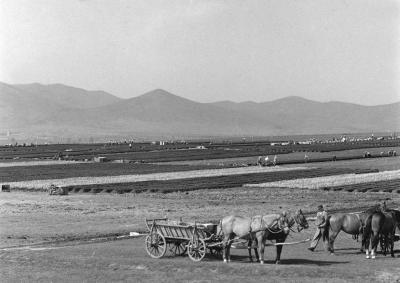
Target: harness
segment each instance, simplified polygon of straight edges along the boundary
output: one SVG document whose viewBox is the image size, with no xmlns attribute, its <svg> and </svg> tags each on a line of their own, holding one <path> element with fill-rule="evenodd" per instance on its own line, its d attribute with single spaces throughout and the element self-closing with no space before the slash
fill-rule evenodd
<svg viewBox="0 0 400 283">
<path fill-rule="evenodd" d="M 292 227 L 295 223 L 297 226 L 297 232 L 301 232 L 304 229 L 299 220 L 297 218 L 297 214 L 295 217 L 291 217 L 290 223 L 289 224 L 289 228 L 292 232 L 296 233 L 296 231 L 293 230 Z"/>
<path fill-rule="evenodd" d="M 249 233 L 250 233 L 250 237 L 252 237 L 251 235 L 254 233 L 261 231 L 263 231 L 264 221 L 262 216 L 253 216 L 251 219 L 250 223 L 250 228 Z M 260 220 L 260 228 L 257 230 L 252 230 L 252 225 L 253 221 L 258 217 L 262 218 Z"/>
<path fill-rule="evenodd" d="M 284 223 L 288 223 L 285 221 L 284 222 L 285 218 L 283 221 L 281 219 L 277 219 L 269 228 L 267 225 L 266 230 L 267 230 L 271 233 L 276 234 L 283 232 L 285 228 L 290 228 L 288 224 L 284 225 L 282 225 L 282 222 Z M 273 228 L 278 225 L 277 230 L 273 230 Z"/>
<path fill-rule="evenodd" d="M 251 224 L 256 218 L 260 217 L 260 228 L 255 230 L 252 230 L 252 226 L 250 223 L 250 231 L 249 229 L 250 238 L 253 239 L 253 234 L 257 232 L 264 231 L 268 230 L 271 233 L 276 234 L 280 233 L 285 230 L 284 229 L 289 227 L 290 228 L 286 220 L 286 218 L 281 216 L 280 218 L 274 220 L 274 222 L 270 225 L 269 226 L 265 225 L 265 222 L 262 216 L 256 216 L 251 218 Z"/>
</svg>

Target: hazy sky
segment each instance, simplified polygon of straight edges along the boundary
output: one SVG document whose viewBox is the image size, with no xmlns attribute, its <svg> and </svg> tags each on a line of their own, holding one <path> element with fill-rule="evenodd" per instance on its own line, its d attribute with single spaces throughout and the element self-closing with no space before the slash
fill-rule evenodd
<svg viewBox="0 0 400 283">
<path fill-rule="evenodd" d="M 156 88 L 162 88 L 178 95 L 201 102 L 224 100 L 243 101 L 267 101 L 291 95 L 296 95 L 319 101 L 339 100 L 369 105 L 389 103 L 400 100 L 400 1 L 378 0 L 262 0 L 255 1 L 239 0 L 204 0 L 124 1 L 112 0 L 104 1 L 90 0 L 82 1 L 0 0 L 0 81 L 8 83 L 61 83 L 93 90 L 101 89 L 121 97 L 133 97 Z"/>
</svg>

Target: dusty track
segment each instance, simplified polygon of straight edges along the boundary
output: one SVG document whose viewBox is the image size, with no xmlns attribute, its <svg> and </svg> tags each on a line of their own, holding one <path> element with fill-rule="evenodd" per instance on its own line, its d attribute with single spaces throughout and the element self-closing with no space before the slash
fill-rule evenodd
<svg viewBox="0 0 400 283">
<path fill-rule="evenodd" d="M 313 254 L 307 250 L 308 244 L 301 244 L 283 248 L 281 265 L 274 265 L 275 248 L 267 247 L 265 252 L 266 264 L 250 263 L 247 254 L 247 250 L 240 250 L 232 249 L 232 263 L 226 264 L 219 259 L 208 255 L 202 262 L 194 263 L 187 257 L 174 257 L 169 255 L 161 259 L 152 259 L 145 253 L 143 239 L 130 239 L 110 242 L 84 243 L 54 247 L 46 249 L 23 249 L 0 252 L 0 263 L 2 267 L 0 273 L 0 279 L 4 282 L 16 281 L 47 282 L 80 282 L 85 281 L 108 282 L 122 281 L 137 282 L 153 281 L 172 282 L 182 281 L 221 282 L 280 282 L 284 281 L 295 282 L 361 282 L 395 282 L 400 279 L 399 253 L 397 244 L 396 258 L 385 257 L 379 254 L 377 260 L 367 260 L 358 250 L 359 244 L 353 240 L 348 235 L 340 234 L 336 242 L 336 255 L 332 256 L 322 250 L 322 244 Z M 293 235 L 293 240 L 302 239 L 306 233 Z M 315 232 L 313 225 L 307 233 Z"/>
</svg>

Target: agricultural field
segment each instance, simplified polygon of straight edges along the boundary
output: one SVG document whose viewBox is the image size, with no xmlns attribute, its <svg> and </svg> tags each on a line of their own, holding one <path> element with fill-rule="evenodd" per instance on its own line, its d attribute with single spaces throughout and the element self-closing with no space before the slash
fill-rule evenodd
<svg viewBox="0 0 400 283">
<path fill-rule="evenodd" d="M 400 208 L 400 195 L 393 190 L 377 191 L 376 186 L 388 188 L 398 186 L 398 179 L 377 179 L 312 190 L 308 187 L 294 188 L 264 186 L 260 187 L 243 187 L 244 184 L 296 180 L 304 178 L 328 178 L 351 173 L 360 176 L 364 174 L 393 174 L 400 169 L 399 157 L 366 158 L 321 162 L 314 162 L 274 167 L 237 167 L 232 164 L 247 164 L 246 160 L 232 158 L 228 159 L 171 163 L 74 163 L 41 165 L 29 163 L 22 166 L 2 165 L 0 171 L 2 183 L 42 180 L 53 181 L 68 178 L 76 179 L 90 177 L 139 175 L 141 179 L 134 182 L 71 186 L 70 195 L 52 196 L 41 190 L 0 192 L 0 263 L 3 267 L 0 271 L 0 281 L 5 282 L 27 278 L 31 281 L 57 281 L 64 277 L 74 281 L 113 281 L 168 280 L 187 279 L 211 281 L 217 276 L 230 281 L 239 280 L 262 281 L 268 276 L 273 282 L 284 278 L 290 281 L 384 281 L 391 282 L 399 280 L 398 258 L 379 256 L 376 261 L 366 261 L 363 255 L 358 252 L 359 244 L 346 235 L 340 235 L 336 242 L 337 255 L 331 256 L 324 252 L 321 245 L 316 253 L 311 254 L 306 248 L 308 243 L 284 247 L 282 266 L 272 265 L 274 249 L 266 248 L 267 265 L 249 264 L 246 250 L 233 250 L 233 263 L 224 265 L 219 259 L 208 257 L 200 263 L 193 263 L 186 257 L 169 257 L 158 260 L 148 257 L 145 251 L 143 238 L 116 240 L 132 231 L 146 233 L 145 219 L 164 217 L 191 222 L 217 222 L 226 215 L 235 214 L 249 216 L 302 209 L 308 217 L 315 216 L 316 208 L 319 204 L 324 204 L 330 213 L 339 211 L 356 212 L 385 201 L 389 207 Z M 289 241 L 307 239 L 316 231 L 312 225 L 309 230 L 294 235 Z M 219 170 L 233 170 L 233 175 L 218 175 Z M 162 174 L 174 176 L 168 179 L 155 179 Z M 400 255 L 400 245 L 396 242 L 396 257 Z M 215 172 L 210 175 L 202 176 L 202 172 Z M 304 157 L 304 153 L 289 153 L 298 155 Z"/>
<path fill-rule="evenodd" d="M 364 159 L 343 161 L 310 163 L 299 165 L 285 165 L 274 167 L 236 167 L 200 164 L 195 161 L 193 165 L 187 164 L 143 164 L 121 163 L 93 163 L 61 164 L 37 166 L 21 166 L 3 167 L 0 172 L 1 182 L 9 184 L 20 189 L 27 189 L 36 188 L 44 190 L 51 184 L 69 186 L 70 192 L 141 192 L 145 191 L 156 192 L 188 191 L 199 189 L 227 188 L 240 186 L 250 183 L 260 183 L 335 175 L 354 173 L 364 173 L 400 169 L 399 157 Z"/>
<path fill-rule="evenodd" d="M 385 181 L 400 180 L 400 170 L 395 170 L 393 171 L 389 171 L 360 174 L 345 174 L 330 176 L 326 176 L 306 178 L 299 178 L 292 180 L 288 180 L 255 184 L 247 184 L 244 186 L 255 187 L 274 187 L 281 188 L 283 187 L 297 189 L 295 188 L 314 189 L 320 189 L 330 187 L 336 187 L 345 185 L 347 186 L 364 183 L 369 183 Z"/>
<path fill-rule="evenodd" d="M 207 180 L 211 178 L 227 176 L 237 176 L 243 175 L 250 176 L 254 174 L 279 173 L 280 172 L 303 170 L 310 170 L 299 167 L 286 168 L 282 167 L 276 167 L 272 168 L 253 166 L 251 167 L 227 168 L 186 171 L 166 172 L 162 173 L 144 174 L 136 174 L 112 176 L 90 177 L 75 177 L 62 179 L 36 180 L 10 182 L 9 184 L 12 189 L 20 189 L 45 190 L 52 184 L 59 186 L 66 187 L 92 186 L 111 185 L 115 186 L 119 184 L 125 184 L 129 185 L 137 183 L 164 181 L 168 181 L 194 179 L 203 179 Z"/>
<path fill-rule="evenodd" d="M 134 143 L 131 148 L 128 143 L 115 145 L 99 144 L 78 144 L 74 145 L 66 144 L 61 144 L 20 147 L 0 147 L 0 160 L 4 161 L 19 160 L 62 158 L 69 160 L 91 160 L 96 156 L 102 156 L 112 160 L 128 160 L 144 162 L 160 162 L 202 160 L 230 158 L 251 157 L 255 157 L 261 155 L 282 155 L 297 152 L 308 152 L 323 153 L 320 158 L 324 161 L 329 160 L 340 152 L 347 150 L 360 150 L 355 157 L 346 153 L 345 158 L 358 158 L 362 156 L 365 151 L 369 151 L 373 155 L 380 155 L 380 152 L 393 149 L 397 151 L 400 146 L 400 139 L 395 140 L 371 141 L 348 143 L 321 144 L 299 145 L 298 144 L 283 146 L 281 145 L 271 146 L 269 142 L 231 143 L 215 143 L 205 142 L 168 144 L 163 146 L 146 143 Z M 200 149 L 195 147 L 202 147 L 205 149 Z M 251 163 L 255 163 L 254 159 Z M 374 153 L 371 152 L 374 148 Z M 376 148 L 380 149 L 375 151 Z"/>
<path fill-rule="evenodd" d="M 333 161 L 333 157 L 335 156 L 337 161 L 341 161 L 359 159 L 364 159 L 364 154 L 367 150 L 374 158 L 381 158 L 381 152 L 385 152 L 384 158 L 389 150 L 395 150 L 399 153 L 400 147 L 387 147 L 383 148 L 357 149 L 347 149 L 342 151 L 326 152 L 320 152 L 316 151 L 312 152 L 294 152 L 283 154 L 276 154 L 261 153 L 262 156 L 269 156 L 270 163 L 272 161 L 275 155 L 277 156 L 277 161 L 278 165 L 297 164 L 305 164 L 304 156 L 308 155 L 308 163 L 313 163 L 317 162 L 323 164 L 328 161 Z M 244 156 L 246 157 L 225 158 L 221 159 L 217 158 L 201 160 L 188 160 L 182 161 L 160 162 L 156 164 L 184 165 L 205 165 L 209 166 L 212 165 L 225 166 L 247 164 L 255 164 L 257 160 L 257 156 Z M 321 166 L 320 164 L 315 166 Z"/>
<path fill-rule="evenodd" d="M 46 162 L 45 165 L 34 165 L 14 166 L 6 167 L 6 163 L 1 167 L 0 174 L 0 180 L 4 182 L 26 181 L 33 180 L 60 179 L 78 177 L 91 177 L 114 176 L 140 174 L 146 174 L 172 172 L 180 172 L 207 169 L 222 168 L 218 166 L 212 166 L 196 165 L 192 166 L 182 165 L 145 164 L 125 163 L 91 163 L 86 162 L 82 163 L 69 162 L 65 164 L 58 164 L 58 163 L 50 165 Z"/>
</svg>

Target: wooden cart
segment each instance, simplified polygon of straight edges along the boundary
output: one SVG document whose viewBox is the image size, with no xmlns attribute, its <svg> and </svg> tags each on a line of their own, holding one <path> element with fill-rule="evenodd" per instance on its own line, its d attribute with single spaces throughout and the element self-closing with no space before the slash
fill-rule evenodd
<svg viewBox="0 0 400 283">
<path fill-rule="evenodd" d="M 217 224 L 188 224 L 180 222 L 176 222 L 170 221 L 166 218 L 162 218 L 158 219 L 146 219 L 146 225 L 148 229 L 148 234 L 145 239 L 146 250 L 149 255 L 154 258 L 160 258 L 164 256 L 168 250 L 173 254 L 177 256 L 186 254 L 194 261 L 201 261 L 204 257 L 207 250 L 212 254 L 218 256 L 222 255 L 222 237 L 217 234 Z"/>
</svg>

